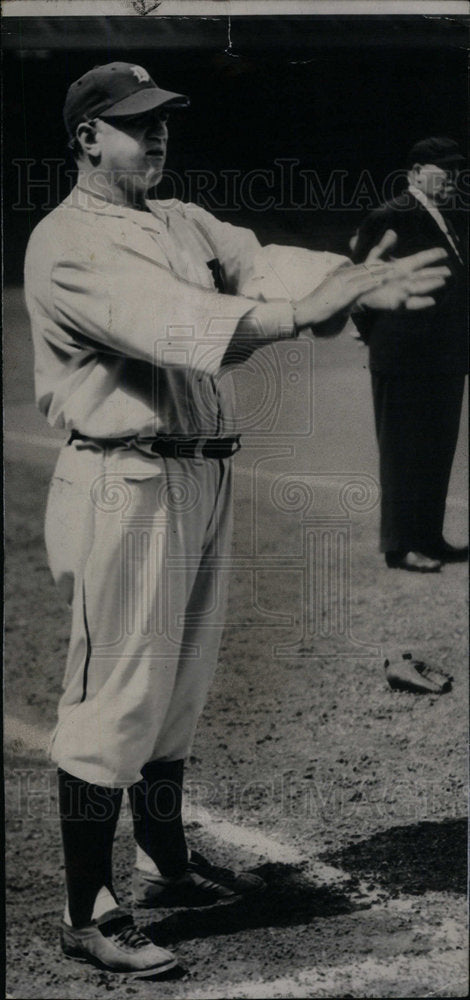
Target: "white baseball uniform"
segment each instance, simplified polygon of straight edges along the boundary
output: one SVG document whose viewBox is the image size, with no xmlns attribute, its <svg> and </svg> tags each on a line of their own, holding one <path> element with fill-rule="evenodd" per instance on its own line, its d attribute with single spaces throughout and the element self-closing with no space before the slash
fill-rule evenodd
<svg viewBox="0 0 470 1000">
<path fill-rule="evenodd" d="M 46 541 L 51 569 L 58 586 L 72 606 L 71 637 L 58 723 L 51 745 L 52 758 L 68 773 L 100 786 L 127 787 L 140 779 L 140 767 L 154 759 L 178 760 L 187 756 L 216 664 L 226 603 L 231 532 L 231 458 L 203 457 L 201 449 L 204 439 L 225 439 L 238 433 L 231 381 L 223 360 L 235 334 L 245 323 L 253 347 L 294 335 L 290 297 L 307 293 L 345 258 L 279 247 L 262 248 L 252 231 L 222 223 L 198 206 L 150 201 L 148 212 L 116 205 L 79 187 L 33 231 L 26 256 L 25 287 L 34 340 L 36 390 L 39 407 L 53 426 L 75 433 L 61 451 L 51 485 L 46 520 Z M 200 441 L 192 457 L 166 457 L 152 451 L 154 439 Z M 216 289 L 213 276 L 219 268 L 224 281 L 223 295 Z M 254 303 L 274 298 L 257 307 L 257 327 L 249 324 Z"/>
</svg>

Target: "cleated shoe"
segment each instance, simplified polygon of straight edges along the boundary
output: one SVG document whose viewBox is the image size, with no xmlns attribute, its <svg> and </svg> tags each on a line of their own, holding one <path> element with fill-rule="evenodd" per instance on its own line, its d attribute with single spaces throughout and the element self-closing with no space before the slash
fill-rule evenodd
<svg viewBox="0 0 470 1000">
<path fill-rule="evenodd" d="M 384 663 L 386 678 L 390 686 L 394 690 L 407 691 L 416 693 L 439 694 L 445 693 L 451 690 L 453 677 L 437 668 L 431 667 L 424 662 L 414 658 L 411 652 L 401 654 L 401 659 L 393 660 L 386 659 Z"/>
<path fill-rule="evenodd" d="M 88 962 L 99 968 L 110 972 L 152 976 L 169 971 L 177 966 L 177 959 L 172 953 L 153 944 L 135 925 L 131 916 L 117 907 L 86 926 L 78 928 L 62 923 L 61 944 L 65 956 L 84 962 Z"/>
<path fill-rule="evenodd" d="M 163 906 L 168 907 L 176 907 L 180 906 L 195 907 L 208 906 L 223 902 L 234 902 L 243 897 L 262 891 L 265 887 L 264 881 L 259 877 L 250 873 L 243 872 L 237 875 L 229 869 L 212 865 L 196 851 L 191 851 L 186 870 L 181 877 L 172 879 L 148 872 L 136 867 L 133 874 L 133 893 L 136 906 L 150 908 Z"/>
</svg>

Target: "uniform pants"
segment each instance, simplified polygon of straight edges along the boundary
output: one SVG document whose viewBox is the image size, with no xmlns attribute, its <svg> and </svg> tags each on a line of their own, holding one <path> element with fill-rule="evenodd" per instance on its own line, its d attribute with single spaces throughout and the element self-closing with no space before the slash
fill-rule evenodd
<svg viewBox="0 0 470 1000">
<path fill-rule="evenodd" d="M 376 430 L 380 455 L 381 510 L 380 551 L 425 551 L 429 544 L 438 543 L 442 537 L 446 498 L 453 459 L 457 442 L 463 395 L 464 375 L 394 375 L 372 372 L 372 385 Z"/>
<path fill-rule="evenodd" d="M 89 783 L 112 788 L 129 787 L 141 779 L 143 765 L 156 760 L 176 761 L 187 757 L 216 666 L 226 607 L 232 522 L 232 460 L 151 458 L 137 452 L 88 446 L 79 441 L 63 447 L 51 485 L 46 516 L 46 544 L 53 577 L 72 608 L 71 636 L 58 722 L 51 744 L 51 757 L 64 771 Z"/>
</svg>

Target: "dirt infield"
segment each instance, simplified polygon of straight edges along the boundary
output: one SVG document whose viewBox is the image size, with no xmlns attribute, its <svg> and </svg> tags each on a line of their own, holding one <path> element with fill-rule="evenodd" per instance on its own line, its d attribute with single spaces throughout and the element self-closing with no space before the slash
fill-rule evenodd
<svg viewBox="0 0 470 1000">
<path fill-rule="evenodd" d="M 46 564 L 42 531 L 47 485 L 55 453 L 39 420 L 26 431 L 31 395 L 22 357 L 12 383 L 6 487 L 7 521 L 6 713 L 21 723 L 7 730 L 6 760 L 8 936 L 8 992 L 18 998 L 95 998 L 107 993 L 119 1000 L 129 997 L 193 998 L 466 996 L 467 988 L 465 843 L 467 694 L 467 566 L 455 565 L 428 577 L 387 570 L 377 551 L 378 506 L 347 513 L 351 563 L 347 597 L 350 632 L 312 622 L 302 572 L 300 538 L 306 519 L 298 508 L 272 510 L 269 474 L 264 478 L 256 510 L 259 563 L 250 568 L 243 559 L 253 529 L 252 476 L 237 456 L 235 562 L 219 671 L 200 725 L 188 769 L 187 819 L 193 845 L 223 864 L 243 865 L 266 876 L 267 892 L 256 902 L 189 911 L 143 911 L 137 918 L 160 942 L 176 950 L 185 971 L 164 982 L 132 981 L 82 966 L 63 958 L 58 945 L 63 879 L 54 772 L 42 748 L 55 719 L 69 628 L 68 610 L 58 602 Z M 454 674 L 453 690 L 442 697 L 396 694 L 387 687 L 383 674 L 383 654 L 394 646 L 410 648 Z M 356 460 L 363 476 L 376 474 L 355 444 L 358 415 L 369 405 L 353 396 L 346 400 L 341 372 L 353 350 L 349 340 L 324 349 L 321 392 L 335 414 L 350 406 L 351 419 L 332 435 Z M 124 807 L 115 846 L 116 883 L 124 903 L 130 903 L 129 875 L 133 858 L 130 816 Z M 454 541 L 465 536 L 464 470 L 460 463 L 454 474 L 448 517 L 448 536 Z M 339 520 L 331 476 L 318 491 L 314 531 L 323 530 L 327 517 Z M 341 611 L 344 595 L 334 592 L 322 607 Z M 27 345 L 19 306 L 15 333 L 18 345 Z M 325 457 L 329 449 L 319 441 L 320 468 L 332 471 Z M 370 425 L 363 432 L 369 443 L 373 440 Z"/>
</svg>

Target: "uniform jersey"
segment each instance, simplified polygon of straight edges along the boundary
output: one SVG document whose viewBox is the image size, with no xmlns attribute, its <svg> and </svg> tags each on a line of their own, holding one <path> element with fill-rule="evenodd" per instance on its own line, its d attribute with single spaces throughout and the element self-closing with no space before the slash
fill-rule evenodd
<svg viewBox="0 0 470 1000">
<path fill-rule="evenodd" d="M 231 377 L 224 377 L 224 357 L 241 320 L 249 318 L 255 301 L 266 300 L 255 329 L 251 329 L 252 340 L 259 343 L 292 336 L 292 311 L 289 300 L 300 287 L 304 295 L 345 258 L 282 247 L 262 248 L 252 231 L 221 222 L 202 208 L 177 202 L 148 202 L 149 211 L 141 211 L 111 203 L 77 186 L 66 200 L 37 226 L 31 237 L 26 255 L 25 284 L 34 342 L 37 403 L 51 425 L 91 437 L 222 436 L 234 432 L 234 404 Z M 269 304 L 271 298 L 286 300 Z"/>
</svg>

